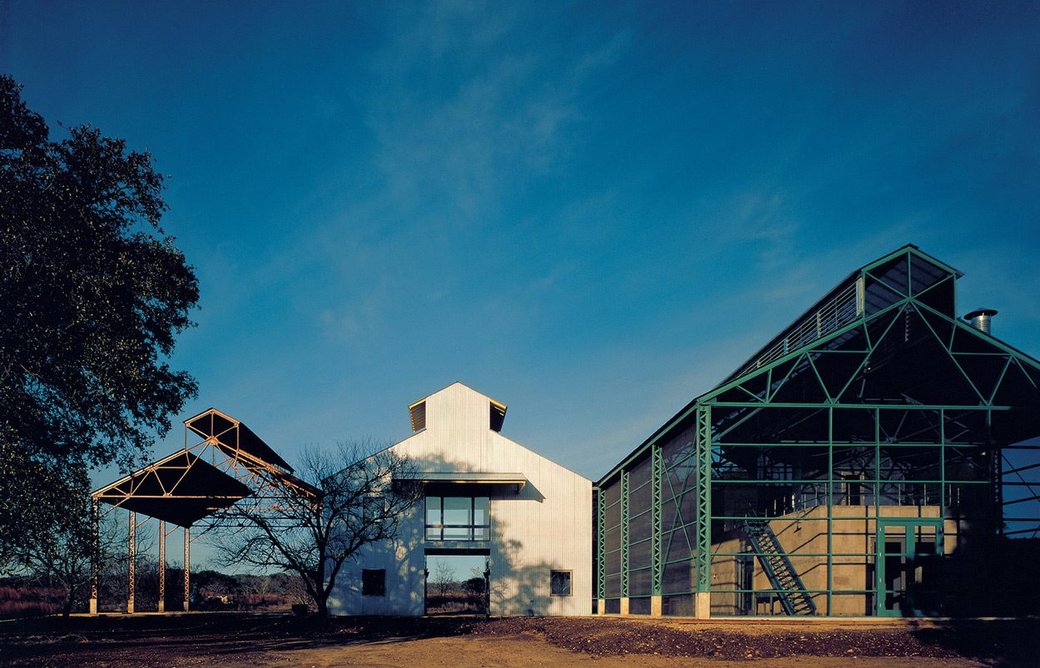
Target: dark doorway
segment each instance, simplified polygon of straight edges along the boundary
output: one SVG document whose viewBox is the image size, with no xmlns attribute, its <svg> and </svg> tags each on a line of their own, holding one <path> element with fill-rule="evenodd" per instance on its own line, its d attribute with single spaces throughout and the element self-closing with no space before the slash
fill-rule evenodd
<svg viewBox="0 0 1040 668">
<path fill-rule="evenodd" d="M 943 533 L 942 520 L 929 518 L 899 519 L 879 518 L 877 544 L 877 604 L 876 613 L 880 616 L 919 616 L 923 614 L 934 614 L 938 599 L 934 590 L 933 573 L 943 552 Z"/>
</svg>

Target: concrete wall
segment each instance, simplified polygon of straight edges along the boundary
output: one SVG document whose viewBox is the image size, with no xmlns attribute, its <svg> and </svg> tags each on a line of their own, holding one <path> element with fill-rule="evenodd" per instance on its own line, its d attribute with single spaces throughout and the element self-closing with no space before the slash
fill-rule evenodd
<svg viewBox="0 0 1040 668">
<path fill-rule="evenodd" d="M 874 506 L 834 506 L 831 553 L 847 555 L 833 557 L 832 590 L 862 590 L 874 588 L 873 571 L 877 525 Z M 827 590 L 827 560 L 825 556 L 798 556 L 803 555 L 824 555 L 828 552 L 827 537 L 827 510 L 824 505 L 772 519 L 770 525 L 807 590 Z M 712 563 L 712 615 L 738 615 L 737 594 L 719 590 L 737 589 L 739 564 L 736 556 L 716 556 Z M 833 595 L 833 615 L 873 615 L 872 599 L 867 593 L 850 593 Z M 883 519 L 938 518 L 942 516 L 940 506 L 882 506 L 879 513 Z M 959 528 L 957 520 L 945 519 L 943 552 L 950 555 L 956 548 Z M 742 538 L 733 538 L 713 545 L 713 553 L 740 553 L 746 545 Z M 759 561 L 754 559 L 754 590 L 767 590 L 773 588 Z M 755 605 L 754 615 L 784 614 L 780 604 L 761 602 Z M 820 593 L 813 598 L 819 614 L 828 614 L 826 594 Z"/>
<path fill-rule="evenodd" d="M 492 486 L 490 509 L 492 532 L 491 541 L 425 541 L 423 507 L 416 508 L 403 524 L 401 534 L 396 542 L 367 546 L 356 561 L 346 563 L 330 601 L 330 610 L 340 614 L 423 614 L 425 550 L 430 549 L 465 549 L 488 550 L 491 563 L 491 614 L 577 615 L 591 613 L 592 585 L 592 483 L 490 429 L 490 398 L 457 382 L 426 398 L 426 428 L 391 447 L 398 454 L 409 457 L 424 472 L 521 473 L 528 481 L 518 494 L 513 486 Z M 386 597 L 361 596 L 361 570 L 367 568 L 386 568 Z M 570 597 L 549 596 L 550 569 L 572 571 L 572 592 Z M 469 485 L 460 485 L 458 495 L 482 494 Z"/>
</svg>

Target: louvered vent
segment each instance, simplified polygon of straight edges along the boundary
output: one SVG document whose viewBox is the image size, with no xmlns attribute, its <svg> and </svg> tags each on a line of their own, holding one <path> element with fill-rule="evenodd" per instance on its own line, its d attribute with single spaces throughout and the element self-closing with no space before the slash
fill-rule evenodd
<svg viewBox="0 0 1040 668">
<path fill-rule="evenodd" d="M 500 432 L 504 421 L 507 407 L 491 399 L 490 404 L 490 428 L 496 432 Z"/>
<path fill-rule="evenodd" d="M 426 401 L 423 400 L 409 406 L 410 421 L 413 432 L 417 432 L 426 428 Z"/>
</svg>

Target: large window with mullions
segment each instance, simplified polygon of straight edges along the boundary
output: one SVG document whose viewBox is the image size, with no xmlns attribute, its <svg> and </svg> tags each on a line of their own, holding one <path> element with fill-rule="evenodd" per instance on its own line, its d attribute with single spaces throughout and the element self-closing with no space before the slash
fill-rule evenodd
<svg viewBox="0 0 1040 668">
<path fill-rule="evenodd" d="M 466 497 L 446 496 L 427 496 L 425 504 L 425 531 L 427 540 L 463 541 L 483 541 L 490 540 L 490 530 L 489 497 L 483 496 Z"/>
</svg>

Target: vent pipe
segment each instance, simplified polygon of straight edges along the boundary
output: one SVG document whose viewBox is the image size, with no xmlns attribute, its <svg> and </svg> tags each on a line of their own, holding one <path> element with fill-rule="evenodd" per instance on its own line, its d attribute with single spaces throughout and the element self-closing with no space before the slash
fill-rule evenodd
<svg viewBox="0 0 1040 668">
<path fill-rule="evenodd" d="M 999 312 L 995 309 L 989 308 L 977 308 L 964 316 L 964 319 L 970 321 L 971 325 L 980 331 L 986 334 L 990 334 L 991 330 L 991 318 Z"/>
</svg>

